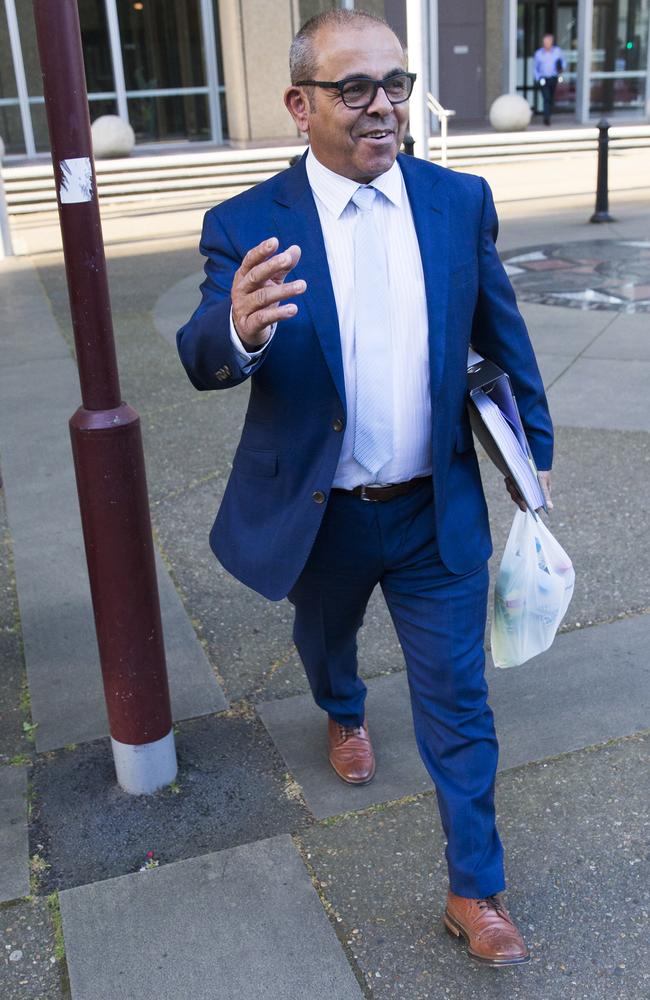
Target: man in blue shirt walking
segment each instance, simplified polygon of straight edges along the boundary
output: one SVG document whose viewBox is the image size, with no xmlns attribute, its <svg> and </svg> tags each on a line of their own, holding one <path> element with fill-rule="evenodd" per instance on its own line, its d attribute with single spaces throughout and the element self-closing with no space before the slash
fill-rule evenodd
<svg viewBox="0 0 650 1000">
<path fill-rule="evenodd" d="M 534 56 L 534 66 L 535 80 L 542 92 L 544 124 L 550 125 L 554 102 L 554 96 L 559 77 L 565 67 L 563 55 L 561 48 L 554 44 L 554 36 L 548 33 L 543 36 L 542 47 L 538 48 Z"/>
</svg>

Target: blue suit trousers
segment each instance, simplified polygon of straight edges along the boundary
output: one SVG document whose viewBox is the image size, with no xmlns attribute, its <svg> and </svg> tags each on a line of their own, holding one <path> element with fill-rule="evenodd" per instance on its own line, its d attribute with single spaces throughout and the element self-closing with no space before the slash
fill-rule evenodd
<svg viewBox="0 0 650 1000">
<path fill-rule="evenodd" d="M 442 824 L 447 838 L 447 857 L 451 890 L 461 896 L 480 899 L 505 888 L 502 847 L 495 823 L 494 792 L 498 747 L 484 673 L 484 642 L 488 581 L 487 564 L 466 575 L 452 575 L 440 560 L 435 532 L 432 484 L 425 482 L 409 493 L 386 502 L 370 502 L 333 490 L 308 562 L 288 597 L 295 608 L 294 639 L 304 665 L 316 703 L 332 717 L 347 726 L 363 722 L 366 688 L 357 671 L 357 637 L 371 593 L 380 584 L 405 657 L 417 747 L 435 786 Z"/>
</svg>

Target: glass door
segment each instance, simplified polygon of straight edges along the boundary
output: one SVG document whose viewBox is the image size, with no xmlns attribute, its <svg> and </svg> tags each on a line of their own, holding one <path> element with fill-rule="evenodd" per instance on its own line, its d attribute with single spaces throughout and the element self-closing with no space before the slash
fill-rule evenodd
<svg viewBox="0 0 650 1000">
<path fill-rule="evenodd" d="M 541 113 L 541 97 L 539 89 L 535 87 L 534 68 L 534 53 L 541 46 L 544 33 L 551 33 L 562 50 L 565 58 L 566 71 L 555 92 L 555 110 L 575 110 L 576 47 L 577 43 L 577 2 L 563 2 L 559 0 L 524 0 L 517 5 L 517 92 L 524 96 L 536 114 Z"/>
<path fill-rule="evenodd" d="M 620 111 L 645 112 L 647 75 L 649 16 L 649 0 L 595 0 L 593 17 L 590 104 L 590 113 L 597 115 L 607 112 Z"/>
<path fill-rule="evenodd" d="M 209 109 L 209 90 L 206 78 L 200 5 L 199 0 L 117 0 L 117 6 L 129 119 L 139 142 L 171 142 L 185 139 L 196 140 L 211 140 Z"/>
</svg>

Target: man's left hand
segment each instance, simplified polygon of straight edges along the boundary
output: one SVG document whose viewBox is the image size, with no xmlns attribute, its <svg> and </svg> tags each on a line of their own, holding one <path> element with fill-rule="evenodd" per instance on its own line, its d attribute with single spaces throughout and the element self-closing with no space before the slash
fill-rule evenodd
<svg viewBox="0 0 650 1000">
<path fill-rule="evenodd" d="M 538 471 L 538 478 L 546 503 L 547 510 L 553 509 L 553 504 L 551 498 L 551 472 L 550 471 Z M 527 508 L 524 500 L 511 477 L 506 477 L 504 481 L 507 489 L 512 499 L 517 505 L 519 509 L 525 512 Z"/>
<path fill-rule="evenodd" d="M 538 478 L 546 503 L 547 509 L 549 510 L 553 509 L 553 503 L 551 499 L 551 470 L 547 471 L 538 471 Z"/>
</svg>

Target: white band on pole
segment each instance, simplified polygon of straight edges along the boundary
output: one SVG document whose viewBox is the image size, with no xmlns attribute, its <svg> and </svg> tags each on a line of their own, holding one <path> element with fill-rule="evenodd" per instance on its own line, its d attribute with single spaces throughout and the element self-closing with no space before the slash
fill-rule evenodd
<svg viewBox="0 0 650 1000">
<path fill-rule="evenodd" d="M 0 259 L 14 255 L 6 197 L 2 173 L 1 156 L 0 158 Z"/>
<path fill-rule="evenodd" d="M 131 794 L 150 794 L 172 782 L 177 775 L 177 765 L 173 729 L 166 736 L 154 742 L 140 745 L 131 745 L 120 742 L 111 737 L 111 742 L 118 782 L 122 789 Z"/>
</svg>

